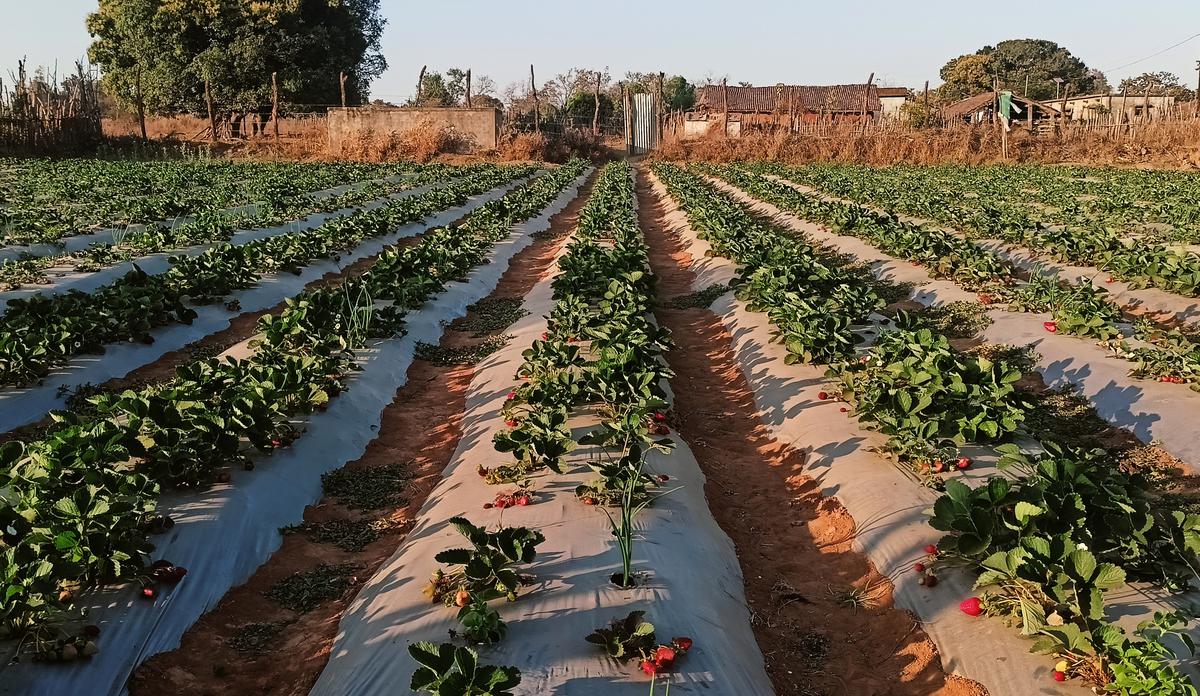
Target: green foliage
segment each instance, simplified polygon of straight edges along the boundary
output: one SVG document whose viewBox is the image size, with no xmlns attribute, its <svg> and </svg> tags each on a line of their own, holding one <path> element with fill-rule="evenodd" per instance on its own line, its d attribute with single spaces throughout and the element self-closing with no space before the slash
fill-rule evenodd
<svg viewBox="0 0 1200 696">
<path fill-rule="evenodd" d="M 962 98 L 993 89 L 993 79 L 998 80 L 1000 88 L 1024 94 L 1027 77 L 1029 97 L 1040 100 L 1053 99 L 1056 92 L 1054 78 L 1060 78 L 1064 81 L 1063 88 L 1069 87 L 1073 95 L 1091 94 L 1098 87 L 1096 78 L 1085 64 L 1066 49 L 1051 41 L 1035 39 L 1004 40 L 993 46 L 985 46 L 974 54 L 969 54 L 950 60 L 941 70 L 941 76 L 945 84 L 941 88 L 950 99 Z"/>
<path fill-rule="evenodd" d="M 140 96 L 151 113 L 204 111 L 204 80 L 209 78 L 214 100 L 223 108 L 259 108 L 270 102 L 270 74 L 278 71 L 282 99 L 297 104 L 340 104 L 339 71 L 347 73 L 347 97 L 352 105 L 365 102 L 370 81 L 387 68 L 379 47 L 385 21 L 380 14 L 379 0 L 341 0 L 337 2 L 264 3 L 235 0 L 183 3 L 154 0 L 102 0 L 96 12 L 88 16 L 87 27 L 94 40 L 88 54 L 93 62 L 101 66 L 106 88 L 127 106 L 134 106 Z"/>
<path fill-rule="evenodd" d="M 419 642 L 409 646 L 409 653 L 420 666 L 414 674 L 410 686 L 412 692 L 424 692 L 438 696 L 513 696 L 510 690 L 520 684 L 520 671 L 513 667 L 502 667 L 479 665 L 476 651 L 447 643 L 436 645 L 426 642 Z"/>
<path fill-rule="evenodd" d="M 623 662 L 640 657 L 656 647 L 657 642 L 654 625 L 643 619 L 645 611 L 633 611 L 626 618 L 613 620 L 608 627 L 599 628 L 584 638 L 587 642 L 601 646 L 610 657 Z"/>
</svg>

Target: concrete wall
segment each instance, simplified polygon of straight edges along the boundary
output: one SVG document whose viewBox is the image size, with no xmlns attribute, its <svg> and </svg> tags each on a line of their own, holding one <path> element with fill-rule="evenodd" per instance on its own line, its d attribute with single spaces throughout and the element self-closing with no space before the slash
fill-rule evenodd
<svg viewBox="0 0 1200 696">
<path fill-rule="evenodd" d="M 405 108 L 401 109 L 357 108 L 330 108 L 327 117 L 329 147 L 332 154 L 341 153 L 344 142 L 352 141 L 367 130 L 379 136 L 406 131 L 414 128 L 423 122 L 429 122 L 450 127 L 472 138 L 478 149 L 495 149 L 498 144 L 501 122 L 501 113 L 498 109 L 490 108 Z"/>
<path fill-rule="evenodd" d="M 880 117 L 885 118 L 898 119 L 901 115 L 901 109 L 903 105 L 907 100 L 907 96 L 889 97 L 884 97 L 880 96 L 881 108 Z"/>
<path fill-rule="evenodd" d="M 1124 104 L 1125 121 L 1132 120 L 1147 113 L 1146 109 L 1148 105 L 1148 116 L 1152 119 L 1157 118 L 1174 105 L 1175 99 L 1171 96 L 1150 96 L 1129 94 L 1124 98 L 1118 95 L 1095 95 L 1068 99 L 1066 103 L 1066 113 L 1073 120 L 1107 119 L 1109 113 L 1120 113 Z M 1057 100 L 1048 100 L 1050 104 L 1057 107 L 1061 103 Z"/>
</svg>

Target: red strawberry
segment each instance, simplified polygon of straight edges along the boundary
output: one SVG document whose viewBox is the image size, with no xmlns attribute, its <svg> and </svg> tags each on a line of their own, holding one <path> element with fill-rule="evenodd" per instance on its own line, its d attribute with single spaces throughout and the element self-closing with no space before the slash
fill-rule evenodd
<svg viewBox="0 0 1200 696">
<path fill-rule="evenodd" d="M 271 446 L 275 448 L 279 448 L 282 444 L 282 441 L 279 439 L 272 439 L 271 442 Z"/>
<path fill-rule="evenodd" d="M 1057 333 L 1057 325 L 1056 321 L 1047 321 L 1042 324 L 1045 330 L 1051 333 Z"/>
<path fill-rule="evenodd" d="M 980 599 L 976 597 L 972 597 L 964 600 L 960 603 L 960 610 L 969 616 L 976 617 L 980 616 L 983 612 Z"/>
<path fill-rule="evenodd" d="M 581 499 L 582 503 L 586 505 L 595 505 L 596 499 L 590 496 L 586 496 Z"/>
<path fill-rule="evenodd" d="M 663 483 L 668 482 L 671 478 L 667 475 L 664 474 L 659 476 L 659 481 Z"/>
<path fill-rule="evenodd" d="M 829 395 L 828 394 L 828 393 L 824 391 L 820 391 L 817 396 L 819 400 L 827 400 Z"/>
<path fill-rule="evenodd" d="M 470 602 L 471 597 L 468 591 L 461 589 L 456 593 L 454 602 L 456 606 L 461 608 L 467 606 Z"/>
<path fill-rule="evenodd" d="M 844 413 L 848 412 L 848 408 L 846 407 L 840 407 L 839 410 L 840 412 Z"/>
<path fill-rule="evenodd" d="M 549 335 L 548 332 L 543 332 L 541 335 L 541 340 L 545 341 L 549 339 Z"/>
<path fill-rule="evenodd" d="M 510 428 L 514 428 L 518 426 L 519 422 L 515 420 L 507 420 L 506 422 L 505 420 L 505 425 Z"/>
<path fill-rule="evenodd" d="M 1106 279 L 1107 284 L 1108 283 L 1112 283 L 1115 281 L 1114 277 L 1110 276 Z"/>
<path fill-rule="evenodd" d="M 933 554 L 937 554 L 938 550 L 935 544 L 929 544 L 924 547 L 925 553 L 933 555 Z"/>
<path fill-rule="evenodd" d="M 516 397 L 516 393 L 514 392 L 509 392 L 507 395 L 506 399 L 511 401 L 515 399 Z"/>
<path fill-rule="evenodd" d="M 514 501 L 516 505 L 521 506 L 527 506 L 530 501 L 529 496 L 521 494 L 514 497 Z"/>
<path fill-rule="evenodd" d="M 961 456 L 957 459 L 956 464 L 959 469 L 965 469 L 969 467 L 972 461 L 966 456 Z"/>
<path fill-rule="evenodd" d="M 658 666 L 653 661 L 647 660 L 642 660 L 640 664 L 641 671 L 650 676 L 655 676 L 658 671 Z"/>
<path fill-rule="evenodd" d="M 918 562 L 914 564 L 913 569 L 916 572 L 921 573 L 925 573 L 926 567 L 922 562 Z"/>
<path fill-rule="evenodd" d="M 1057 682 L 1065 682 L 1067 677 L 1066 673 L 1059 671 L 1053 671 L 1053 679 Z"/>
<path fill-rule="evenodd" d="M 653 420 L 656 422 L 664 422 L 666 419 L 666 415 L 660 412 L 653 413 Z"/>
<path fill-rule="evenodd" d="M 672 639 L 672 643 L 679 652 L 685 653 L 690 650 L 693 644 L 693 640 L 688 637 L 676 637 Z"/>
<path fill-rule="evenodd" d="M 933 461 L 930 468 L 936 473 L 941 473 L 945 468 L 944 463 L 939 459 Z"/>
<path fill-rule="evenodd" d="M 146 586 L 141 589 L 141 595 L 145 598 L 149 599 L 153 599 L 156 597 L 157 593 L 156 589 L 151 586 Z"/>
<path fill-rule="evenodd" d="M 673 665 L 676 658 L 676 653 L 674 648 L 664 645 L 657 648 L 655 655 L 656 666 L 660 669 L 670 669 Z"/>
</svg>

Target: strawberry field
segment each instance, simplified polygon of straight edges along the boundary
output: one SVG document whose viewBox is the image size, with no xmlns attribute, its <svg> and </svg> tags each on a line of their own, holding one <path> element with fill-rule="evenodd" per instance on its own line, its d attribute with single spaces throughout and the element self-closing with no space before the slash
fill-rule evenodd
<svg viewBox="0 0 1200 696">
<path fill-rule="evenodd" d="M 1195 180 L 1187 175 L 1071 167 L 789 167 L 777 163 L 333 164 L 0 160 L 0 430 L 0 650 L 0 694 L 124 693 L 505 694 L 935 694 L 955 696 L 1099 693 L 1193 695 L 1200 519 L 1194 469 L 1199 461 L 1200 341 L 1194 305 L 1200 278 Z"/>
</svg>

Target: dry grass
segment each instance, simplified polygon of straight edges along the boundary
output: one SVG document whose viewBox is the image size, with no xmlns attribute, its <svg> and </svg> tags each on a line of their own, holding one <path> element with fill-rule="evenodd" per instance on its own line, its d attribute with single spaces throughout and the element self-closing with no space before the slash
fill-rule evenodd
<svg viewBox="0 0 1200 696">
<path fill-rule="evenodd" d="M 369 129 L 364 129 L 352 140 L 343 145 L 340 157 L 344 159 L 373 162 L 395 161 L 399 160 L 427 162 L 442 154 L 465 153 L 474 149 L 475 144 L 472 137 L 458 130 L 429 121 L 423 121 L 413 128 L 398 132 L 392 131 L 385 134 L 378 134 Z"/>
<path fill-rule="evenodd" d="M 726 139 L 718 135 L 694 140 L 666 141 L 657 156 L 665 159 L 722 162 L 763 159 L 799 164 L 814 162 L 850 162 L 876 165 L 905 164 L 980 164 L 1000 162 L 1000 133 L 994 126 L 981 126 L 920 130 L 904 128 L 884 129 L 863 133 L 856 127 L 833 128 L 822 135 L 753 133 L 743 137 Z M 1129 130 L 1090 130 L 1072 127 L 1063 135 L 1032 136 L 1020 129 L 1010 134 L 1010 161 L 1038 163 L 1084 163 L 1098 165 L 1148 166 L 1191 169 L 1200 167 L 1200 120 L 1173 120 L 1138 125 Z"/>
<path fill-rule="evenodd" d="M 604 142 L 586 130 L 569 129 L 562 133 L 509 133 L 503 137 L 499 146 L 500 159 L 507 161 L 541 161 L 562 163 L 574 157 L 579 157 L 596 161 L 608 158 L 608 152 Z"/>
</svg>

